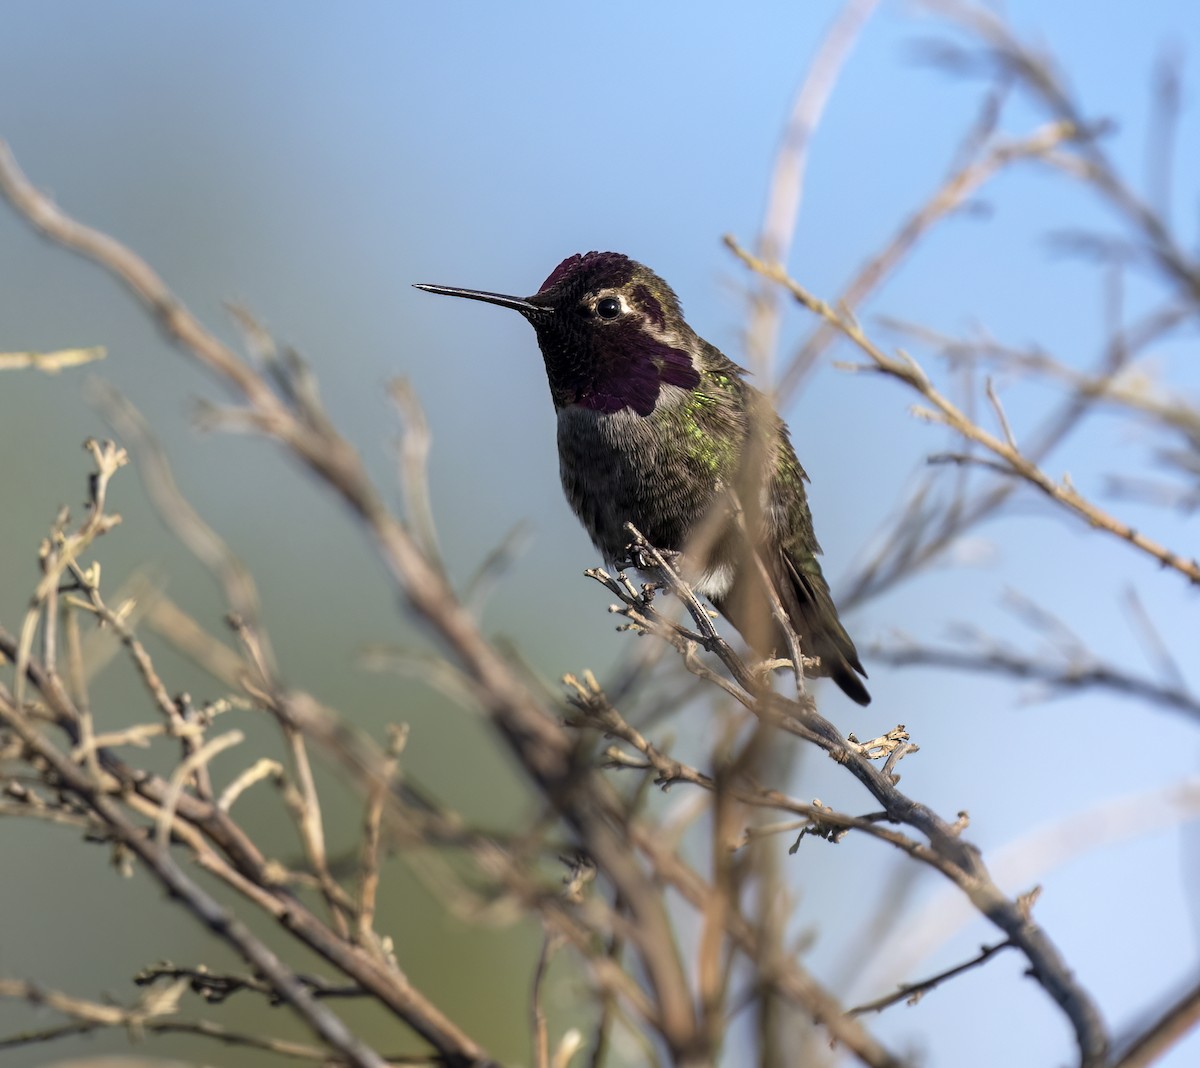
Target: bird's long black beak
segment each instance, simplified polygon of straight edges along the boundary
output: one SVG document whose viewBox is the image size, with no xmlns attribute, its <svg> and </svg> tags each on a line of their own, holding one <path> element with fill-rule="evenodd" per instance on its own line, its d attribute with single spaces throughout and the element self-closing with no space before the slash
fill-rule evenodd
<svg viewBox="0 0 1200 1068">
<path fill-rule="evenodd" d="M 417 283 L 414 288 L 434 293 L 459 297 L 485 302 L 516 310 L 529 318 L 538 318 L 547 314 L 549 309 L 531 302 L 524 298 L 483 291 L 438 285 Z"/>
</svg>

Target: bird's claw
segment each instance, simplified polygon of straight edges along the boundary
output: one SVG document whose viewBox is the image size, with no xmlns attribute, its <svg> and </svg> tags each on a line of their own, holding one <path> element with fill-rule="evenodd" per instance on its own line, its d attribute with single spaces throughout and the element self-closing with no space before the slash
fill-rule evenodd
<svg viewBox="0 0 1200 1068">
<path fill-rule="evenodd" d="M 620 563 L 622 567 L 631 567 L 640 571 L 651 571 L 656 570 L 661 566 L 660 561 L 673 568 L 682 555 L 680 552 L 672 550 L 652 549 L 645 544 L 635 542 L 626 546 L 626 559 Z"/>
</svg>

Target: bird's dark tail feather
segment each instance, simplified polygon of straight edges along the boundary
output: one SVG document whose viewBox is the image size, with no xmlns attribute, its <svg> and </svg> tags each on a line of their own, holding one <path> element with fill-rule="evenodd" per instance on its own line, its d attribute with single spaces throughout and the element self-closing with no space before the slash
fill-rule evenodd
<svg viewBox="0 0 1200 1068">
<path fill-rule="evenodd" d="M 867 676 L 853 642 L 842 625 L 827 585 L 819 572 L 800 571 L 786 554 L 781 554 L 773 578 L 783 608 L 792 624 L 803 654 L 820 658 L 818 674 L 830 677 L 852 700 L 861 705 L 869 704 L 871 697 L 861 679 Z M 760 655 L 788 656 L 789 647 L 786 635 L 772 617 L 760 583 L 735 583 L 730 595 L 712 602 Z"/>
<path fill-rule="evenodd" d="M 786 554 L 784 560 L 786 574 L 783 583 L 783 603 L 801 640 L 802 651 L 806 639 L 813 655 L 821 658 L 821 673 L 830 676 L 850 698 L 860 705 L 868 705 L 871 698 L 859 676 L 867 676 L 853 642 L 842 625 L 827 585 L 819 572 L 800 571 Z M 794 596 L 794 603 L 789 603 L 787 595 L 790 590 Z"/>
</svg>

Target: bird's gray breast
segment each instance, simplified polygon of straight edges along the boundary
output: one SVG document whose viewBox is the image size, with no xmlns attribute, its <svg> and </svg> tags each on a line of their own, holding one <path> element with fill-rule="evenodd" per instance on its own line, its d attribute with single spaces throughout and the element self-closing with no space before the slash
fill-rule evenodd
<svg viewBox="0 0 1200 1068">
<path fill-rule="evenodd" d="M 623 524 L 631 522 L 658 548 L 682 551 L 694 525 L 706 514 L 716 491 L 712 474 L 691 463 L 685 444 L 678 440 L 677 421 L 660 417 L 661 411 L 644 418 L 628 409 L 604 414 L 571 405 L 558 412 L 558 440 L 561 478 L 567 500 L 599 550 L 610 560 L 622 560 L 630 538 Z"/>
</svg>

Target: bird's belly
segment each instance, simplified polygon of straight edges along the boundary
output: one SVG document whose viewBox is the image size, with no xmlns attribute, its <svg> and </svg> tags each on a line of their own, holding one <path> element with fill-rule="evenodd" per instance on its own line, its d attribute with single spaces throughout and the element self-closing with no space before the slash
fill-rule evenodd
<svg viewBox="0 0 1200 1068">
<path fill-rule="evenodd" d="M 610 560 L 621 560 L 631 539 L 624 525 L 631 522 L 658 548 L 677 551 L 683 550 L 694 527 L 707 515 L 717 490 L 713 474 L 691 462 L 682 444 L 652 418 L 642 417 L 628 410 L 612 413 L 598 413 L 580 408 L 565 408 L 559 412 L 558 435 L 561 480 L 568 501 L 599 550 Z"/>
</svg>

